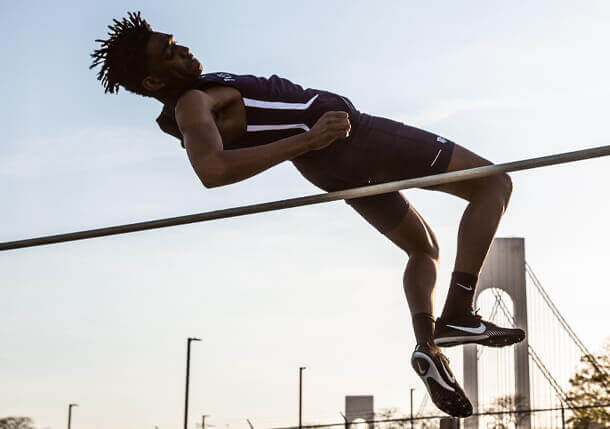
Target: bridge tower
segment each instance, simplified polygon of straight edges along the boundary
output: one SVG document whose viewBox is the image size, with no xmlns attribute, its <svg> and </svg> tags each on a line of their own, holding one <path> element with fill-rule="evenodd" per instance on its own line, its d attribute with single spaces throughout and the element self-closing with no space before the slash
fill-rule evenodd
<svg viewBox="0 0 610 429">
<path fill-rule="evenodd" d="M 513 304 L 513 313 L 516 326 L 523 329 L 527 332 L 527 305 L 525 259 L 524 238 L 495 238 L 483 268 L 480 274 L 475 299 L 486 289 L 495 288 L 504 291 L 511 297 Z M 515 393 L 523 398 L 523 404 L 530 409 L 530 383 L 528 349 L 528 341 L 527 336 L 524 341 L 514 346 L 514 354 Z M 483 412 L 477 408 L 479 403 L 478 393 L 479 389 L 477 349 L 477 345 L 466 345 L 463 350 L 464 389 L 473 404 L 474 412 Z M 465 420 L 465 429 L 478 429 L 478 416 Z M 521 421 L 520 428 L 531 429 L 531 420 L 529 416 Z"/>
</svg>

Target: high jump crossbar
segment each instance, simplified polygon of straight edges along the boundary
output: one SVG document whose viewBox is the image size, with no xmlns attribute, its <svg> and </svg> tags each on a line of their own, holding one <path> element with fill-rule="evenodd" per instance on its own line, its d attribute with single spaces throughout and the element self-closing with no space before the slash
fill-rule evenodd
<svg viewBox="0 0 610 429">
<path fill-rule="evenodd" d="M 599 147 L 504 163 L 422 177 L 379 184 L 326 193 L 316 194 L 307 196 L 217 210 L 182 216 L 80 231 L 0 243 L 0 251 L 44 245 L 154 229 L 259 213 L 340 200 L 357 198 L 412 188 L 421 188 L 436 185 L 479 178 L 497 174 L 549 166 L 610 155 L 610 146 Z"/>
</svg>

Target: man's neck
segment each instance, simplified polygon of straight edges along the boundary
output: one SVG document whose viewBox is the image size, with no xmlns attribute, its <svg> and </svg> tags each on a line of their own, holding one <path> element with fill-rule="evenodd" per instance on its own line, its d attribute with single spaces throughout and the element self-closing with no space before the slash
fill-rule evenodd
<svg viewBox="0 0 610 429">
<path fill-rule="evenodd" d="M 166 88 L 168 89 L 158 91 L 158 92 L 152 96 L 159 101 L 164 104 L 168 104 L 176 102 L 185 92 L 192 88 L 196 80 L 183 84 L 178 87 L 172 88 Z"/>
</svg>

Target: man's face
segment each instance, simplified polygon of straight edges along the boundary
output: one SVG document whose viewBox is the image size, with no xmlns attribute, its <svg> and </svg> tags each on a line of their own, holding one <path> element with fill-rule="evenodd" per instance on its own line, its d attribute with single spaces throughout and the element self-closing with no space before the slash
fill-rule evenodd
<svg viewBox="0 0 610 429">
<path fill-rule="evenodd" d="M 188 48 L 175 43 L 172 35 L 161 33 L 153 32 L 146 47 L 146 52 L 149 63 L 149 74 L 163 82 L 165 88 L 176 88 L 194 80 L 200 75 L 202 68 L 200 63 L 190 52 Z"/>
</svg>

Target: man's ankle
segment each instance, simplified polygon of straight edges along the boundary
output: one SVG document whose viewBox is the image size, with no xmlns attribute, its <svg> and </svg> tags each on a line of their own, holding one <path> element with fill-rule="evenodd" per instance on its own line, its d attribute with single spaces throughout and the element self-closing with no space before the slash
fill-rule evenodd
<svg viewBox="0 0 610 429">
<path fill-rule="evenodd" d="M 414 331 L 417 343 L 419 345 L 433 344 L 434 339 L 435 321 L 434 316 L 430 313 L 424 312 L 414 314 L 412 318 L 413 326 Z"/>
<path fill-rule="evenodd" d="M 448 323 L 462 321 L 465 319 L 468 320 L 472 319 L 474 312 L 473 308 L 464 309 L 459 311 L 454 310 L 446 314 L 442 314 L 438 319 L 439 322 Z"/>
<path fill-rule="evenodd" d="M 473 308 L 474 296 L 478 277 L 474 274 L 455 271 L 453 272 L 446 302 L 440 317 L 443 320 L 449 320 L 466 314 Z"/>
</svg>

